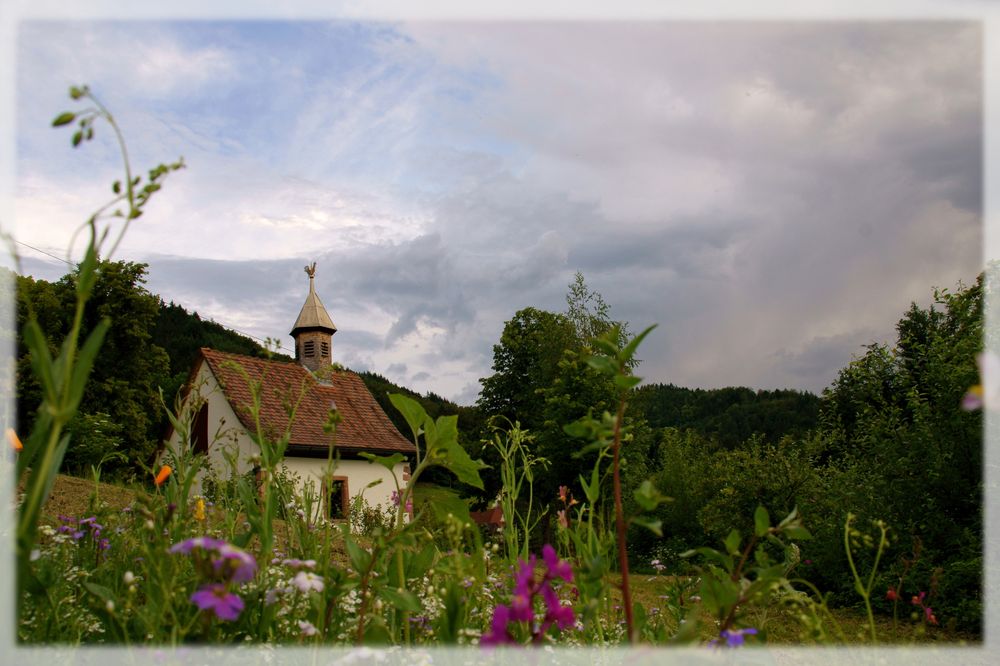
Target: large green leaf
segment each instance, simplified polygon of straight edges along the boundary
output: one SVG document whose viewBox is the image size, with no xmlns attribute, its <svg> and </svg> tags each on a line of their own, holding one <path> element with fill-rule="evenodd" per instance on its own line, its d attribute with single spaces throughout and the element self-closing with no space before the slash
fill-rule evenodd
<svg viewBox="0 0 1000 666">
<path fill-rule="evenodd" d="M 418 438 L 421 428 L 427 419 L 426 412 L 420 403 L 402 394 L 389 393 L 389 398 L 392 403 L 402 415 L 411 429 L 414 441 Z"/>
<path fill-rule="evenodd" d="M 95 327 L 88 337 L 80 351 L 73 369 L 69 395 L 70 399 L 66 408 L 72 412 L 75 411 L 81 399 L 97 354 L 103 342 L 105 336 L 111 325 L 111 320 L 105 316 Z"/>
</svg>

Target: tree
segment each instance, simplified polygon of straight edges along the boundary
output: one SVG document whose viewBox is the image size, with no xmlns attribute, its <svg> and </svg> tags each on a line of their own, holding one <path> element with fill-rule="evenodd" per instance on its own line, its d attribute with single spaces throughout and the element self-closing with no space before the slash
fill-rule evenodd
<svg viewBox="0 0 1000 666">
<path fill-rule="evenodd" d="M 82 331 L 86 336 L 104 316 L 113 321 L 97 357 L 75 419 L 69 426 L 75 437 L 64 459 L 65 468 L 81 470 L 118 451 L 137 468 L 150 460 L 164 425 L 157 389 L 170 380 L 168 356 L 164 350 L 151 342 L 151 332 L 159 312 L 159 299 L 144 288 L 147 265 L 133 262 L 101 262 L 92 295 L 84 311 Z M 71 312 L 75 297 L 74 273 L 52 284 L 27 278 L 19 278 L 19 324 L 33 309 L 54 351 L 54 341 L 64 338 L 70 325 L 63 313 Z M 29 430 L 39 403 L 39 393 L 29 366 L 28 351 L 21 344 L 18 366 L 19 423 L 22 430 Z"/>
</svg>

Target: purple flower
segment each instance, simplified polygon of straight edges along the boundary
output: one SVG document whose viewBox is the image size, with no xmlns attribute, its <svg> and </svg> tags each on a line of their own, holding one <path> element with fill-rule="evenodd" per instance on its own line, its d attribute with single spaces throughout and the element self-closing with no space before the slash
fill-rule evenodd
<svg viewBox="0 0 1000 666">
<path fill-rule="evenodd" d="M 179 553 L 188 554 L 197 549 L 206 550 L 216 550 L 226 543 L 224 540 L 203 536 L 188 539 L 172 546 L 169 550 L 170 553 L 175 554 Z"/>
<path fill-rule="evenodd" d="M 541 592 L 547 608 L 544 626 L 549 626 L 554 622 L 562 630 L 572 627 L 575 621 L 575 616 L 571 606 L 562 606 L 558 596 L 548 583 L 542 586 Z"/>
<path fill-rule="evenodd" d="M 543 559 L 549 571 L 550 576 L 561 579 L 567 582 L 572 582 L 573 578 L 572 566 L 568 562 L 560 560 L 554 548 L 550 544 L 545 544 L 542 551 Z"/>
<path fill-rule="evenodd" d="M 218 557 L 213 560 L 213 567 L 216 573 L 231 581 L 239 583 L 252 580 L 257 571 L 257 565 L 254 558 L 242 550 L 228 543 L 224 543 L 217 549 Z"/>
<path fill-rule="evenodd" d="M 721 632 L 720 637 L 725 638 L 728 647 L 733 648 L 744 645 L 745 639 L 745 635 L 754 635 L 758 633 L 756 628 L 747 628 L 743 629 L 739 629 L 725 630 Z"/>
<path fill-rule="evenodd" d="M 212 611 L 221 620 L 232 621 L 238 618 L 244 607 L 244 602 L 239 596 L 228 591 L 225 585 L 218 583 L 214 583 L 202 587 L 190 596 L 190 601 L 204 611 Z"/>
<path fill-rule="evenodd" d="M 495 609 L 490 632 L 482 636 L 480 645 L 491 646 L 507 644 L 514 644 L 515 642 L 507 627 L 511 617 L 511 613 L 510 608 L 504 605 L 498 605 Z"/>
<path fill-rule="evenodd" d="M 549 628 L 555 623 L 561 631 L 573 627 L 575 622 L 575 615 L 571 606 L 562 604 L 551 583 L 558 579 L 571 581 L 573 573 L 569 563 L 560 561 L 554 548 L 547 544 L 543 548 L 543 559 L 546 565 L 546 570 L 541 580 L 536 580 L 535 569 L 537 558 L 532 554 L 527 562 L 519 559 L 517 569 L 511 567 L 514 584 L 510 605 L 498 605 L 495 609 L 490 632 L 482 637 L 481 645 L 488 646 L 516 642 L 510 629 L 511 622 L 528 624 L 533 643 L 541 642 Z M 540 594 L 546 608 L 544 617 L 540 621 L 535 618 L 534 601 Z"/>
<path fill-rule="evenodd" d="M 172 554 L 188 554 L 194 557 L 196 567 L 205 578 L 240 583 L 252 580 L 256 574 L 257 564 L 253 557 L 241 549 L 222 540 L 209 537 L 203 536 L 188 539 L 172 546 L 168 551 Z"/>
</svg>

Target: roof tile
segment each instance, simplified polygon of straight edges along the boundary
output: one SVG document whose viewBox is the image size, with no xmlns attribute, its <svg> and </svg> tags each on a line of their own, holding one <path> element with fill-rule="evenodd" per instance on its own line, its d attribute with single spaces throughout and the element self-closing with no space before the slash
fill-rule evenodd
<svg viewBox="0 0 1000 666">
<path fill-rule="evenodd" d="M 323 448 L 328 446 L 332 438 L 323 429 L 331 407 L 335 406 L 342 418 L 336 432 L 336 446 L 340 449 L 385 452 L 414 453 L 415 445 L 401 435 L 375 400 L 359 376 L 349 371 L 334 372 L 327 384 L 318 382 L 311 373 L 299 364 L 250 357 L 201 348 L 201 355 L 219 382 L 227 399 L 245 428 L 252 433 L 257 430 L 249 408 L 252 398 L 249 381 L 254 384 L 260 383 L 260 414 L 261 428 L 267 438 L 276 439 L 284 433 L 295 405 L 290 444 Z"/>
</svg>

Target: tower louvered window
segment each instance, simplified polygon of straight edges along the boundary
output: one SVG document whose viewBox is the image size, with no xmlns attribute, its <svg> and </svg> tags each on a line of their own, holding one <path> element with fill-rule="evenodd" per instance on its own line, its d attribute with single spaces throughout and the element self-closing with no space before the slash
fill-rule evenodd
<svg viewBox="0 0 1000 666">
<path fill-rule="evenodd" d="M 330 355 L 330 347 L 329 343 L 325 341 L 321 341 L 321 358 L 328 358 Z"/>
<path fill-rule="evenodd" d="M 305 357 L 315 357 L 315 341 L 311 340 L 303 342 L 303 353 Z"/>
</svg>

